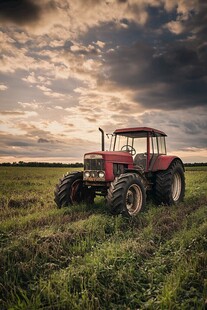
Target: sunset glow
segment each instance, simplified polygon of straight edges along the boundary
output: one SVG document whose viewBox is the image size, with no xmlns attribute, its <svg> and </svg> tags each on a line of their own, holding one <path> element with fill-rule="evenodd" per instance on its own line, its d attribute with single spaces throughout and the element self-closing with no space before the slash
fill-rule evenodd
<svg viewBox="0 0 207 310">
<path fill-rule="evenodd" d="M 82 162 L 84 153 L 101 149 L 99 126 L 107 133 L 112 133 L 116 128 L 145 126 L 160 129 L 168 135 L 167 141 L 168 153 L 180 156 L 184 162 L 207 162 L 207 141 L 206 137 L 207 121 L 206 107 L 207 99 L 207 51 L 206 30 L 207 2 L 199 0 L 111 0 L 104 1 L 92 0 L 13 0 L 9 1 L 2 0 L 0 6 L 0 162 L 29 161 L 66 162 Z"/>
</svg>

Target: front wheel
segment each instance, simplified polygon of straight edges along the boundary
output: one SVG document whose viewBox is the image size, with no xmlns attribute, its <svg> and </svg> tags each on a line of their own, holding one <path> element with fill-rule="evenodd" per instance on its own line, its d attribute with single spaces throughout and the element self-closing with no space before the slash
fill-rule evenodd
<svg viewBox="0 0 207 310">
<path fill-rule="evenodd" d="M 68 174 L 66 174 L 60 181 L 58 185 L 57 183 L 54 193 L 55 197 L 55 201 L 58 207 L 59 208 L 70 205 L 76 204 L 81 202 L 85 202 L 89 204 L 92 204 L 94 200 L 95 195 L 96 194 L 89 189 L 83 187 L 83 172 L 73 172 Z"/>
<path fill-rule="evenodd" d="M 142 182 L 138 176 L 134 173 L 130 173 L 126 174 L 122 174 L 117 178 L 112 183 L 108 191 L 107 200 L 108 205 L 113 215 L 114 214 L 122 214 L 126 216 L 131 217 L 136 215 L 145 208 L 146 200 L 146 195 L 144 186 Z"/>
</svg>

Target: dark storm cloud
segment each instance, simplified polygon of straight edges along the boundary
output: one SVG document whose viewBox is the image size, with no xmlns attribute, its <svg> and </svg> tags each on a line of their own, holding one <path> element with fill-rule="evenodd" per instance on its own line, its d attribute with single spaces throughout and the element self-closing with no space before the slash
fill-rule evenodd
<svg viewBox="0 0 207 310">
<path fill-rule="evenodd" d="M 153 10 L 148 9 L 149 19 L 141 37 L 138 30 L 134 29 L 134 33 L 137 33 L 136 43 L 126 42 L 119 45 L 106 55 L 106 62 L 108 77 L 120 87 L 133 90 L 135 100 L 146 108 L 153 109 L 180 109 L 197 106 L 205 106 L 207 102 L 207 45 L 206 41 L 207 25 L 207 1 L 198 1 L 194 8 L 188 10 L 188 16 L 183 17 L 177 13 L 176 8 L 169 15 L 162 7 L 153 8 Z M 179 33 L 174 33 L 169 24 L 172 22 L 177 28 Z M 128 29 L 123 31 L 131 33 L 131 24 Z M 159 30 L 156 33 L 155 29 Z"/>
<path fill-rule="evenodd" d="M 135 99 L 146 107 L 153 108 L 174 109 L 195 106 L 201 106 L 206 104 L 207 94 L 207 86 L 206 82 L 207 70 L 207 55 L 205 47 L 196 47 L 186 46 L 180 43 L 173 43 L 169 46 L 165 47 L 164 53 L 157 55 L 153 47 L 143 43 L 138 43 L 130 47 L 126 47 L 120 48 L 110 54 L 107 60 L 110 78 L 122 87 L 134 89 L 135 94 Z"/>
<path fill-rule="evenodd" d="M 28 22 L 32 22 L 40 18 L 41 8 L 31 0 L 1 0 L 0 5 L 0 19 L 7 20 L 11 21 L 17 24 L 24 24 Z"/>
<path fill-rule="evenodd" d="M 39 2 L 32 0 L 1 0 L 0 3 L 0 21 L 6 21 L 12 22 L 18 25 L 23 25 L 27 24 L 32 23 L 39 20 L 41 17 L 42 13 L 46 10 L 54 9 L 55 5 L 53 1 L 48 2 L 46 5 L 40 5 L 41 2 L 37 3 Z"/>
</svg>

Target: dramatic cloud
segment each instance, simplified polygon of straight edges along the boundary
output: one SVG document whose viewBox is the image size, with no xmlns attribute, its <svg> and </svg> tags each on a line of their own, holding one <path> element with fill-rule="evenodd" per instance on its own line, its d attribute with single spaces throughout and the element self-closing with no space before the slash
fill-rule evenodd
<svg viewBox="0 0 207 310">
<path fill-rule="evenodd" d="M 6 85 L 2 84 L 0 84 L 0 91 L 4 91 L 8 89 L 8 87 Z"/>
<path fill-rule="evenodd" d="M 176 37 L 169 36 L 172 41 L 166 40 L 162 42 L 162 36 L 166 37 L 166 33 L 161 33 L 156 37 L 159 39 L 150 41 L 145 38 L 138 40 L 135 44 L 127 46 L 126 45 L 118 46 L 107 54 L 106 59 L 108 78 L 112 80 L 117 84 L 127 89 L 134 89 L 134 99 L 138 102 L 143 104 L 146 108 L 161 109 L 182 109 L 186 107 L 202 106 L 206 105 L 207 91 L 206 83 L 207 67 L 207 46 L 202 37 L 204 30 L 206 30 L 207 13 L 207 5 L 204 3 L 193 1 L 188 5 L 187 1 L 179 1 L 177 9 L 178 15 L 177 19 L 164 24 L 163 30 L 167 27 Z M 168 7 L 166 2 L 166 6 L 170 11 L 174 6 Z M 162 20 L 162 15 L 160 18 L 160 27 Z M 183 35 L 177 38 L 178 33 Z"/>
<path fill-rule="evenodd" d="M 100 134 L 98 130 L 99 125 L 107 132 L 111 132 L 118 127 L 145 126 L 158 127 L 169 135 L 169 152 L 177 152 L 185 160 L 190 161 L 195 160 L 204 161 L 206 141 L 207 63 L 207 2 L 200 0 L 80 0 L 75 1 L 63 0 L 5 0 L 0 2 L 0 127 L 1 140 L 0 145 L 1 161 L 33 158 L 66 161 L 75 161 L 82 160 L 83 153 L 95 149 L 99 149 Z M 199 158 L 195 151 L 199 152 Z"/>
</svg>

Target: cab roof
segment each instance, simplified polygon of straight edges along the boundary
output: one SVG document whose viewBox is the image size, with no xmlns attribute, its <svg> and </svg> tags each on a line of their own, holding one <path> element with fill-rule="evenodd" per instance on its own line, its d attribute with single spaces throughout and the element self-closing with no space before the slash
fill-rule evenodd
<svg viewBox="0 0 207 310">
<path fill-rule="evenodd" d="M 155 135 L 157 134 L 163 136 L 168 136 L 165 133 L 159 130 L 153 128 L 147 127 L 135 127 L 133 128 L 128 128 L 116 129 L 114 132 L 114 134 L 131 134 L 129 133 L 133 134 L 138 133 L 141 135 L 145 136 L 148 132 L 151 133 L 153 134 L 151 135 Z"/>
</svg>

